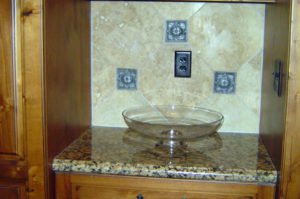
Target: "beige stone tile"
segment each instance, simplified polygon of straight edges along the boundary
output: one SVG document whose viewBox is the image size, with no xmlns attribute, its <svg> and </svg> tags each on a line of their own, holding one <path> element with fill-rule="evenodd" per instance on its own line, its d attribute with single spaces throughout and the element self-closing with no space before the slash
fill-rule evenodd
<svg viewBox="0 0 300 199">
<path fill-rule="evenodd" d="M 163 30 L 163 24 L 161 23 L 163 19 L 154 8 L 146 6 L 143 4 L 139 4 L 138 8 L 134 3 L 114 3 L 111 5 L 108 3 L 102 5 L 102 2 L 97 4 L 98 14 L 94 14 L 92 19 L 93 21 L 93 28 L 92 40 L 93 46 L 98 47 L 94 51 L 96 57 L 100 57 L 105 55 L 110 62 L 115 65 L 120 65 L 119 62 L 123 65 L 139 65 L 141 59 L 156 56 L 152 54 L 158 49 L 162 42 Z M 108 19 L 107 20 L 101 20 L 101 18 Z"/>
<path fill-rule="evenodd" d="M 92 105 L 97 105 L 95 104 L 99 102 L 99 99 L 108 97 L 111 93 L 111 91 L 115 90 L 116 86 L 115 79 L 115 70 L 112 69 L 112 67 L 95 67 L 98 66 L 95 62 L 91 65 L 94 66 L 92 70 Z"/>
<path fill-rule="evenodd" d="M 190 3 L 166 2 L 157 2 L 159 3 L 154 3 L 154 6 L 161 15 L 167 20 L 167 19 L 174 20 L 186 20 L 188 19 L 197 12 L 201 9 L 204 4 L 205 3 Z"/>
<path fill-rule="evenodd" d="M 260 111 L 261 92 L 262 74 L 262 50 L 260 50 L 249 62 L 245 64 L 239 69 L 237 79 L 237 95 L 245 105 L 245 108 L 247 108 L 259 117 Z"/>
<path fill-rule="evenodd" d="M 251 111 L 247 108 L 241 103 L 240 98 L 235 95 L 214 94 L 210 96 L 199 102 L 198 106 L 214 110 L 219 112 L 223 114 L 224 118 L 224 122 L 222 126 L 218 132 L 229 132 L 252 133 L 258 133 L 258 121 L 259 119 L 256 114 Z"/>
<path fill-rule="evenodd" d="M 220 4 L 216 3 L 208 4 L 208 3 L 190 19 L 190 43 L 202 53 L 202 58 L 211 63 L 214 70 L 236 70 L 257 52 L 257 50 L 262 48 L 263 41 L 264 19 L 262 15 L 258 14 L 257 10 L 259 10 L 255 4 Z"/>
<path fill-rule="evenodd" d="M 97 104 L 93 106 L 92 117 L 92 125 L 95 126 L 105 126 L 122 127 L 126 127 L 126 125 L 124 121 L 123 120 L 122 113 L 125 109 L 133 107 L 140 106 L 149 105 L 149 102 L 142 96 L 140 92 L 136 91 L 125 91 L 115 90 L 110 92 L 112 93 L 108 96 L 101 98 Z"/>
</svg>

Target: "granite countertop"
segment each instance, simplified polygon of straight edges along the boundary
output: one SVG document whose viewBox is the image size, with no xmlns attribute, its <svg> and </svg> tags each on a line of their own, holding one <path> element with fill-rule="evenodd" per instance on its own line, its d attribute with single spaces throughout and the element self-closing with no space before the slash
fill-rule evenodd
<svg viewBox="0 0 300 199">
<path fill-rule="evenodd" d="M 55 172 L 73 172 L 141 176 L 146 176 L 166 178 L 173 178 L 190 179 L 220 181 L 247 182 L 263 184 L 275 184 L 277 180 L 277 173 L 267 152 L 264 146 L 260 141 L 257 134 L 223 133 L 216 133 L 210 136 L 194 141 L 188 142 L 185 155 L 170 157 L 167 152 L 155 148 L 156 141 L 140 136 L 140 135 L 125 128 L 93 127 L 85 132 L 81 137 L 76 140 L 54 159 L 52 167 Z"/>
</svg>

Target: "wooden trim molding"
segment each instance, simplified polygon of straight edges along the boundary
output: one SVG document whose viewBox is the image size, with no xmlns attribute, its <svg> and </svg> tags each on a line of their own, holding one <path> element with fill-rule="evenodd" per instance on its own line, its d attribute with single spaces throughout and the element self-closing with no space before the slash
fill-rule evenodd
<svg viewBox="0 0 300 199">
<path fill-rule="evenodd" d="M 23 68 L 24 86 L 23 88 L 24 92 L 23 96 L 24 104 L 24 118 L 25 126 L 24 130 L 26 135 L 26 146 L 28 166 L 28 191 L 29 189 L 28 196 L 31 199 L 38 199 L 45 198 L 45 189 L 46 185 L 45 170 L 45 165 L 44 156 L 45 158 L 44 139 L 43 103 L 43 25 L 42 15 L 43 9 L 43 1 L 39 0 L 22 1 L 16 0 L 20 2 L 17 9 L 20 14 L 21 38 L 21 60 Z"/>
</svg>

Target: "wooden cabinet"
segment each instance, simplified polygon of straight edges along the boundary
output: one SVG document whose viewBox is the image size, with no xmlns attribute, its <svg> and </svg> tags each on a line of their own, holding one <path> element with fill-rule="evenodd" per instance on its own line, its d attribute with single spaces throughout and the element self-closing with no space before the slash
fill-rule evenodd
<svg viewBox="0 0 300 199">
<path fill-rule="evenodd" d="M 14 22 L 14 15 L 13 2 L 10 0 L 4 0 L 0 2 L 0 81 L 0 194 L 1 198 L 9 199 L 20 198 L 25 198 L 25 183 L 27 176 L 27 166 L 24 155 L 24 134 L 22 130 L 23 124 L 21 113 L 23 109 L 22 103 L 21 90 L 18 84 L 20 77 L 20 68 L 16 63 L 16 57 L 15 32 L 17 28 Z"/>
<path fill-rule="evenodd" d="M 90 108 L 89 103 L 90 85 L 90 55 L 89 46 L 90 36 L 89 25 L 90 19 L 89 2 L 78 0 L 55 0 L 51 1 L 35 0 L 0 0 L 0 7 L 0 145 L 0 198 L 8 199 L 15 198 L 26 198 L 35 199 L 54 198 L 54 176 L 51 172 L 51 162 L 53 157 L 83 132 L 86 128 L 90 127 Z"/>
<path fill-rule="evenodd" d="M 276 4 L 266 4 L 265 30 L 264 66 L 264 73 L 262 93 L 262 101 L 261 128 L 260 133 L 274 163 L 279 172 L 279 193 L 277 198 L 284 199 L 296 199 L 300 198 L 300 147 L 297 143 L 300 138 L 300 76 L 300 55 L 299 51 L 300 47 L 300 2 L 295 0 L 283 0 Z M 279 59 L 283 64 L 283 95 L 279 98 L 273 90 L 273 80 L 274 62 Z"/>
<path fill-rule="evenodd" d="M 162 178 L 115 176 L 93 175 L 68 174 L 56 174 L 56 189 L 57 199 L 69 199 L 73 198 L 80 199 L 109 199 L 113 198 L 132 199 L 140 198 L 149 199 L 211 199 L 267 199 L 274 198 L 275 187 L 266 185 L 265 186 L 252 184 L 217 182 L 209 182 L 193 180 L 168 179 Z"/>
<path fill-rule="evenodd" d="M 80 135 L 83 130 L 90 127 L 90 2 L 81 0 L 0 0 L 0 7 L 0 174 L 0 196 L 7 196 L 6 198 L 22 198 L 26 197 L 33 199 L 54 198 L 54 175 L 51 169 L 51 163 L 54 156 Z M 267 4 L 264 58 L 263 89 L 261 132 L 267 147 L 280 173 L 280 198 L 300 198 L 300 192 L 298 188 L 300 184 L 300 153 L 299 146 L 296 142 L 300 139 L 300 105 L 300 92 L 299 41 L 300 35 L 299 21 L 300 2 L 295 0 L 282 0 L 275 3 Z M 270 92 L 272 88 L 272 73 L 274 60 L 278 58 L 284 61 L 285 66 L 284 95 L 280 98 Z M 260 197 L 261 189 L 249 184 L 252 191 L 245 193 L 241 193 L 241 197 Z M 213 191 L 205 190 L 206 197 L 218 197 Z M 245 2 L 276 2 L 272 0 L 251 0 Z M 189 194 L 203 194 L 196 191 L 188 189 Z M 153 188 L 143 190 L 150 194 L 154 194 Z M 119 189 L 114 187 L 115 194 L 119 194 Z M 77 193 L 88 188 L 85 186 Z M 210 186 L 202 184 L 206 189 Z M 158 192 L 165 194 L 164 190 Z M 217 185 L 220 187 L 229 185 Z M 227 194 L 231 193 L 219 191 Z"/>
</svg>

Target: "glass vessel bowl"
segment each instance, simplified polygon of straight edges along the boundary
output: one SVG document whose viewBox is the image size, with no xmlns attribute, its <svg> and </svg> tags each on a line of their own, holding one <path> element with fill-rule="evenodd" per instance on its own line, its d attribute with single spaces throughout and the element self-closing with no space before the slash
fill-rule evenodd
<svg viewBox="0 0 300 199">
<path fill-rule="evenodd" d="M 122 112 L 123 117 L 125 121 L 129 128 L 141 134 L 150 138 L 160 140 L 161 143 L 169 143 L 166 145 L 174 145 L 179 144 L 185 141 L 196 139 L 205 136 L 210 135 L 214 133 L 222 126 L 224 119 L 223 115 L 221 113 L 211 110 L 203 108 L 197 107 L 193 107 L 177 105 L 161 105 L 159 106 L 145 106 L 127 109 Z"/>
</svg>

